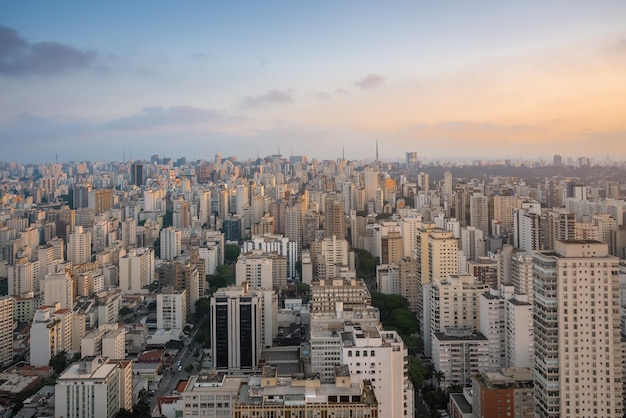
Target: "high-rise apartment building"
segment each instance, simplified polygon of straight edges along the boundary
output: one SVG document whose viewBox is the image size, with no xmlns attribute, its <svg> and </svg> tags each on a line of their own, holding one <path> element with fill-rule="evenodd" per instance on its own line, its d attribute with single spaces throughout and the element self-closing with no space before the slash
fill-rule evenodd
<svg viewBox="0 0 626 418">
<path fill-rule="evenodd" d="M 71 233 L 69 237 L 68 248 L 68 261 L 72 262 L 73 266 L 91 261 L 91 247 L 92 241 L 91 232 L 84 230 L 82 226 L 76 226 L 75 232 Z"/>
<path fill-rule="evenodd" d="M 111 210 L 113 203 L 113 190 L 109 189 L 100 189 L 98 190 L 94 190 L 89 192 L 89 205 L 88 207 L 94 211 L 94 215 L 99 215 L 107 211 Z"/>
<path fill-rule="evenodd" d="M 155 277 L 155 269 L 154 250 L 150 248 L 143 248 L 139 249 L 132 249 L 124 256 L 119 259 L 119 288 L 126 294 L 141 293 L 146 285 L 151 284 Z"/>
<path fill-rule="evenodd" d="M 474 227 L 482 231 L 484 236 L 489 235 L 489 197 L 479 193 L 474 193 L 470 198 L 470 221 L 469 225 Z"/>
<path fill-rule="evenodd" d="M 182 250 L 182 233 L 178 231 L 173 227 L 169 227 L 161 230 L 160 235 L 160 258 L 163 260 L 173 260 L 181 254 Z"/>
<path fill-rule="evenodd" d="M 186 326 L 188 309 L 187 293 L 185 289 L 177 290 L 170 287 L 165 289 L 159 294 L 157 294 L 157 328 L 162 329 L 174 329 L 181 330 Z"/>
<path fill-rule="evenodd" d="M 14 299 L 10 296 L 2 296 L 0 299 L 0 365 L 5 365 L 13 361 L 13 335 Z"/>
<path fill-rule="evenodd" d="M 622 417 L 623 413 L 622 351 L 620 331 L 619 259 L 609 255 L 607 244 L 591 241 L 557 240 L 553 252 L 535 253 L 533 257 L 534 271 L 534 319 L 535 354 L 534 369 L 536 407 L 535 412 L 538 417 L 584 416 Z"/>
<path fill-rule="evenodd" d="M 59 303 L 61 307 L 59 308 L 72 310 L 74 303 L 74 282 L 69 272 L 63 271 L 47 275 L 44 281 L 44 304 L 50 306 Z"/>
<path fill-rule="evenodd" d="M 331 194 L 326 198 L 325 213 L 325 225 L 326 239 L 335 236 L 339 239 L 345 239 L 344 207 L 343 201 L 334 199 L 337 197 L 333 194 Z"/>
<path fill-rule="evenodd" d="M 31 262 L 25 257 L 21 258 L 17 258 L 14 264 L 7 267 L 8 283 L 8 294 L 12 296 L 19 296 L 31 293 L 35 291 L 35 286 L 39 292 L 39 262 Z"/>
<path fill-rule="evenodd" d="M 493 203 L 494 207 L 493 211 L 493 220 L 499 224 L 503 234 L 507 234 L 513 231 L 514 219 L 514 210 L 522 208 L 522 200 L 519 196 L 503 195 L 497 195 L 493 197 Z"/>
</svg>

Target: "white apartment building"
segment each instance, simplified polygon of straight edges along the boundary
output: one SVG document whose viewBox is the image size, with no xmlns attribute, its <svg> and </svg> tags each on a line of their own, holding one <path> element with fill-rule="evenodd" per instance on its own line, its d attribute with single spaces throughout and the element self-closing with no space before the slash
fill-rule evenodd
<svg viewBox="0 0 626 418">
<path fill-rule="evenodd" d="M 108 363 L 106 359 L 97 356 L 93 357 L 86 357 L 71 365 L 59 378 L 55 387 L 55 418 L 113 418 L 120 409 L 120 379 L 117 365 Z"/>
<path fill-rule="evenodd" d="M 254 236 L 243 244 L 242 253 L 247 253 L 255 250 L 259 250 L 268 253 L 275 253 L 286 258 L 287 260 L 288 278 L 295 278 L 296 274 L 295 266 L 298 259 L 298 243 L 280 235 L 262 235 L 260 236 Z"/>
<path fill-rule="evenodd" d="M 68 241 L 68 260 L 74 265 L 85 263 L 91 261 L 91 245 L 92 243 L 91 232 L 87 231 L 81 226 L 76 226 L 75 231 L 70 234 Z"/>
<path fill-rule="evenodd" d="M 506 330 L 506 347 L 505 351 L 506 361 L 506 367 L 533 367 L 534 359 L 534 343 L 533 320 L 533 308 L 526 295 L 516 295 L 512 298 L 507 300 L 505 304 Z"/>
<path fill-rule="evenodd" d="M 39 292 L 39 262 L 31 262 L 25 257 L 16 259 L 14 265 L 7 266 L 8 286 L 8 294 L 12 296 L 19 296 L 33 292 Z"/>
<path fill-rule="evenodd" d="M 182 232 L 177 230 L 173 227 L 169 227 L 161 230 L 160 235 L 160 259 L 165 260 L 173 260 L 181 254 L 182 250 Z"/>
<path fill-rule="evenodd" d="M 50 306 L 59 303 L 61 309 L 73 309 L 74 301 L 74 283 L 69 271 L 63 271 L 47 275 L 44 281 L 44 305 Z"/>
<path fill-rule="evenodd" d="M 499 292 L 491 288 L 489 293 L 484 293 L 480 295 L 479 308 L 479 331 L 488 339 L 489 347 L 489 354 L 487 371 L 497 371 L 506 366 L 506 359 L 505 350 L 506 336 L 505 299 Z"/>
<path fill-rule="evenodd" d="M 341 334 L 341 351 L 340 364 L 345 364 L 349 367 L 352 384 L 358 383 L 365 379 L 371 381 L 378 400 L 379 417 L 414 417 L 414 390 L 408 375 L 407 349 L 398 333 L 394 331 L 384 331 L 380 326 L 354 325 L 346 324 Z"/>
<path fill-rule="evenodd" d="M 181 330 L 186 326 L 188 309 L 187 302 L 187 294 L 185 289 L 179 290 L 175 290 L 171 288 L 163 289 L 162 294 L 157 294 L 157 329 L 177 329 Z"/>
<path fill-rule="evenodd" d="M 148 292 L 143 288 L 152 283 L 155 277 L 155 268 L 154 251 L 149 248 L 143 248 L 139 249 L 132 249 L 124 256 L 119 259 L 119 288 L 126 294 L 134 294 Z"/>
<path fill-rule="evenodd" d="M 398 265 L 383 264 L 376 266 L 376 270 L 377 288 L 380 293 L 387 294 L 391 294 L 400 295 L 400 273 Z"/>
<path fill-rule="evenodd" d="M 478 332 L 480 327 L 480 298 L 482 294 L 489 292 L 489 286 L 470 275 L 450 275 L 446 280 L 434 280 L 431 285 L 430 292 L 430 322 L 425 324 L 430 331 L 428 338 L 424 342 L 425 351 L 428 355 L 432 349 L 430 345 L 434 333 L 444 333 L 446 329 L 465 328 Z"/>
<path fill-rule="evenodd" d="M 535 355 L 534 365 L 536 417 L 579 416 L 621 417 L 623 412 L 622 349 L 620 326 L 619 259 L 608 254 L 608 244 L 592 241 L 569 241 L 555 241 L 554 252 L 535 253 L 533 257 L 534 269 L 534 319 Z"/>
<path fill-rule="evenodd" d="M 443 332 L 437 332 L 433 334 L 433 342 L 432 357 L 435 370 L 443 373 L 443 378 L 440 383 L 445 387 L 456 384 L 463 386 L 471 386 L 472 375 L 489 370 L 489 340 L 483 335 L 474 331 L 470 326 L 465 328 L 450 328 Z"/>
<path fill-rule="evenodd" d="M 250 288 L 265 289 L 273 289 L 273 267 L 272 258 L 266 255 L 249 254 L 245 254 L 238 257 L 235 269 L 236 284 L 241 287 L 245 281 L 247 282 Z"/>
<path fill-rule="evenodd" d="M 58 309 L 58 306 L 45 306 L 36 310 L 30 332 L 31 343 L 30 354 L 30 364 L 35 367 L 48 366 L 51 358 L 63 349 L 62 343 L 64 331 L 62 327 L 62 321 L 54 316 L 54 312 Z"/>
</svg>

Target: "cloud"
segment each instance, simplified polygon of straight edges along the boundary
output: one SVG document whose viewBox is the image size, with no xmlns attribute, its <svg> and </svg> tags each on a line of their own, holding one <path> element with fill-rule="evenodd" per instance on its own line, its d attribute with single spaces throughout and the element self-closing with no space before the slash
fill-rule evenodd
<svg viewBox="0 0 626 418">
<path fill-rule="evenodd" d="M 14 29 L 4 26 L 0 26 L 0 74 L 11 76 L 40 75 L 48 75 L 61 73 L 67 70 L 88 68 L 92 66 L 96 58 L 96 54 L 92 51 L 82 51 L 71 46 L 55 42 L 47 42 L 31 43 L 26 40 Z"/>
<path fill-rule="evenodd" d="M 175 106 L 167 108 L 158 107 L 145 107 L 139 112 L 135 114 L 111 120 L 105 123 L 105 127 L 128 130 L 143 129 L 168 125 L 190 125 L 218 121 L 228 120 L 233 118 L 222 114 L 214 110 L 210 109 L 197 108 L 189 106 Z"/>
<path fill-rule="evenodd" d="M 257 108 L 264 107 L 272 105 L 284 105 L 293 103 L 293 99 L 290 94 L 290 91 L 284 91 L 272 90 L 267 93 L 262 95 L 256 96 L 249 96 L 243 99 L 243 107 L 253 108 Z"/>
<path fill-rule="evenodd" d="M 382 76 L 374 74 L 370 74 L 361 80 L 355 82 L 354 84 L 359 87 L 366 90 L 372 89 L 376 88 L 380 86 L 384 83 L 384 79 Z"/>
</svg>

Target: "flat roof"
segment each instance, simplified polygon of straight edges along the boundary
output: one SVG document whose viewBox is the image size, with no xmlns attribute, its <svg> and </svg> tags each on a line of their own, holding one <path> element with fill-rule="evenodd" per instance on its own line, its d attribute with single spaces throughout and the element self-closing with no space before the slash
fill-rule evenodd
<svg viewBox="0 0 626 418">
<path fill-rule="evenodd" d="M 463 414 L 467 414 L 472 413 L 473 409 L 463 394 L 455 393 L 451 394 L 450 395 L 450 396 L 454 401 Z"/>
</svg>

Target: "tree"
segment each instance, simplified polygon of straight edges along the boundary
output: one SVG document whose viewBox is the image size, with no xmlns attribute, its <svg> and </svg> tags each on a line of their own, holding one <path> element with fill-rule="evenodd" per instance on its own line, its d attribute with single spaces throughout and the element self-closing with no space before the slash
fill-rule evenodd
<svg viewBox="0 0 626 418">
<path fill-rule="evenodd" d="M 209 316 L 210 310 L 210 298 L 203 297 L 198 299 L 195 304 L 196 311 L 195 314 L 195 318 L 196 322 L 198 322 Z"/>
<path fill-rule="evenodd" d="M 427 371 L 422 362 L 418 357 L 413 356 L 409 356 L 408 360 L 409 376 L 414 387 L 416 388 L 420 388 L 424 386 L 426 379 L 426 375 Z"/>
<path fill-rule="evenodd" d="M 120 308 L 119 311 L 119 315 L 121 316 L 125 316 L 133 312 L 132 311 L 129 307 L 123 306 L 125 307 Z"/>
<path fill-rule="evenodd" d="M 238 245 L 234 244 L 227 244 L 224 249 L 225 255 L 225 262 L 228 264 L 233 264 L 237 259 L 240 254 L 240 249 Z"/>
<path fill-rule="evenodd" d="M 230 265 L 221 265 L 216 268 L 214 275 L 209 277 L 209 293 L 212 294 L 218 289 L 235 283 L 235 271 L 234 266 Z"/>
<path fill-rule="evenodd" d="M 67 365 L 66 351 L 61 351 L 54 356 L 50 359 L 49 364 L 53 369 L 55 373 L 61 374 L 65 369 Z"/>
<path fill-rule="evenodd" d="M 370 252 L 366 250 L 362 249 L 355 249 L 356 256 L 357 260 L 357 273 L 360 277 L 371 278 L 376 277 L 376 260 Z"/>
<path fill-rule="evenodd" d="M 310 285 L 309 285 L 305 283 L 298 283 L 296 288 L 297 290 L 298 295 L 302 298 L 304 302 L 308 302 L 310 298 Z"/>
<path fill-rule="evenodd" d="M 191 364 L 187 364 L 189 365 L 185 366 L 185 369 L 184 369 L 187 373 L 191 373 L 193 370 L 193 365 Z"/>
</svg>

